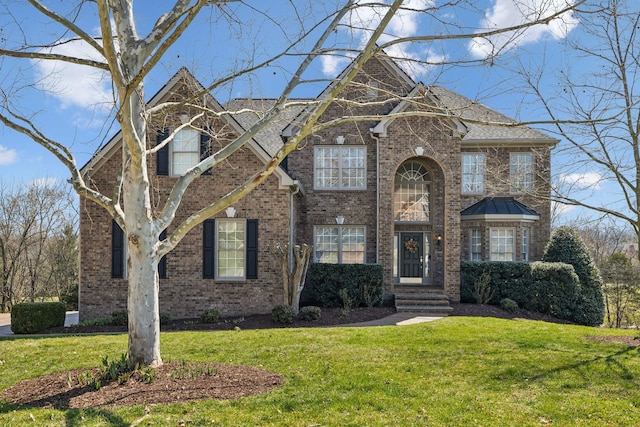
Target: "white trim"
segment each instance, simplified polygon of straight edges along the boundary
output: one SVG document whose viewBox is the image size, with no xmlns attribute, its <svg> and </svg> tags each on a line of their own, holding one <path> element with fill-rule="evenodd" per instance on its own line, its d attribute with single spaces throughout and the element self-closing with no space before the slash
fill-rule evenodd
<svg viewBox="0 0 640 427">
<path fill-rule="evenodd" d="M 353 224 L 344 224 L 340 225 L 328 224 L 318 224 L 313 226 L 313 253 L 312 262 L 319 263 L 316 252 L 319 245 L 317 243 L 317 230 L 320 228 L 324 228 L 337 229 L 337 257 L 336 264 L 344 264 L 343 253 L 343 245 L 342 243 L 343 229 L 350 228 L 362 229 L 363 233 L 363 240 L 362 263 L 348 263 L 351 264 L 366 264 L 367 260 L 366 258 L 367 254 L 367 228 L 365 225 Z"/>
<path fill-rule="evenodd" d="M 489 229 L 489 261 L 502 262 L 507 262 L 511 261 L 512 262 L 516 260 L 517 242 L 516 227 L 493 227 Z M 493 241 L 492 232 L 495 230 L 508 230 L 512 231 L 512 237 L 513 241 L 512 246 L 512 253 L 511 251 L 512 259 L 510 260 L 496 260 L 492 258 L 493 250 L 492 245 Z M 508 252 L 504 252 L 505 254 Z"/>
<path fill-rule="evenodd" d="M 363 191 L 367 189 L 367 159 L 368 151 L 366 146 L 360 145 L 318 145 L 313 147 L 313 189 L 319 191 Z M 339 158 L 338 165 L 338 182 L 336 187 L 326 187 L 318 186 L 316 181 L 317 173 L 317 153 L 319 149 L 337 149 Z M 342 160 L 343 152 L 350 149 L 355 149 L 353 148 L 364 151 L 363 160 L 363 186 L 347 187 L 342 186 L 342 170 L 343 172 Z"/>
<path fill-rule="evenodd" d="M 479 214 L 475 215 L 460 215 L 461 221 L 470 220 L 497 221 L 509 221 L 530 222 L 534 222 L 540 220 L 540 215 L 509 214 Z"/>
<path fill-rule="evenodd" d="M 221 281 L 245 281 L 247 274 L 247 221 L 243 218 L 215 218 L 214 227 L 215 227 L 214 254 L 214 280 Z M 244 226 L 244 241 L 243 248 L 244 252 L 243 257 L 243 272 L 242 276 L 219 276 L 219 270 L 220 266 L 219 249 L 218 245 L 220 237 L 219 225 L 224 223 L 242 223 Z"/>
</svg>

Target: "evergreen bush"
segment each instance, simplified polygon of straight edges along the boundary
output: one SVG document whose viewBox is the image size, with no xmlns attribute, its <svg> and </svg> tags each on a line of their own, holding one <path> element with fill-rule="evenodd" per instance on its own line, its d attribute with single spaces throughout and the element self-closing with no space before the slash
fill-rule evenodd
<svg viewBox="0 0 640 427">
<path fill-rule="evenodd" d="M 282 304 L 284 305 L 278 305 L 273 308 L 272 313 L 272 318 L 275 322 L 285 324 L 292 324 L 294 321 L 295 315 L 292 307 Z"/>
<path fill-rule="evenodd" d="M 602 280 L 599 272 L 592 259 L 586 246 L 576 231 L 569 227 L 563 226 L 554 231 L 543 255 L 543 262 L 560 262 L 572 265 L 580 281 L 581 291 L 577 302 L 577 306 L 572 320 L 580 324 L 591 326 L 600 326 L 604 319 L 604 300 L 602 290 Z"/>
<path fill-rule="evenodd" d="M 11 331 L 15 334 L 30 334 L 38 332 L 48 328 L 64 326 L 66 311 L 65 303 L 60 302 L 39 302 L 35 303 L 22 303 L 16 304 L 12 307 L 11 316 Z"/>
<path fill-rule="evenodd" d="M 381 305 L 383 300 L 383 266 L 379 264 L 336 264 L 314 263 L 310 265 L 307 279 L 301 299 L 323 307 L 343 307 L 343 299 L 340 294 L 342 289 L 346 289 L 347 295 L 354 307 Z"/>
</svg>

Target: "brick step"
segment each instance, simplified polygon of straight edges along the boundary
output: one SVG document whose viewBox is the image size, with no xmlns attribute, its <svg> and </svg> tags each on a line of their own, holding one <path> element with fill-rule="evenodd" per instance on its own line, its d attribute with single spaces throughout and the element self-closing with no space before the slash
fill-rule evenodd
<svg viewBox="0 0 640 427">
<path fill-rule="evenodd" d="M 395 287 L 395 304 L 397 312 L 413 312 L 422 313 L 427 315 L 440 316 L 447 316 L 453 309 L 449 304 L 447 296 L 437 289 L 431 289 L 420 286 L 403 285 Z"/>
</svg>

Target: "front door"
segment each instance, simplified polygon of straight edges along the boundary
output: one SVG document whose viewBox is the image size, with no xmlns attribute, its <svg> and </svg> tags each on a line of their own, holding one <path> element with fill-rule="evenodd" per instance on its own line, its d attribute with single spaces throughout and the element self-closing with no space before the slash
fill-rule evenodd
<svg viewBox="0 0 640 427">
<path fill-rule="evenodd" d="M 400 234 L 400 247 L 401 251 L 400 262 L 400 275 L 401 281 L 422 283 L 422 279 L 424 275 L 425 250 L 424 245 L 425 239 L 423 233 L 413 232 L 404 232 Z"/>
</svg>

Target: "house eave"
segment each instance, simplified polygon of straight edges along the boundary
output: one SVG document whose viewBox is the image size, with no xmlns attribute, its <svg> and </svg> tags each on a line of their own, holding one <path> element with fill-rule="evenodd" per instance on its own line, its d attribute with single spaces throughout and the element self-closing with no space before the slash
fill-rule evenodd
<svg viewBox="0 0 640 427">
<path fill-rule="evenodd" d="M 555 147 L 561 140 L 551 138 L 547 139 L 515 139 L 507 138 L 501 139 L 497 138 L 479 139 L 465 139 L 463 138 L 461 142 L 461 147 L 491 147 L 498 146 L 510 148 L 523 147 L 523 146 L 530 147 Z"/>
</svg>

